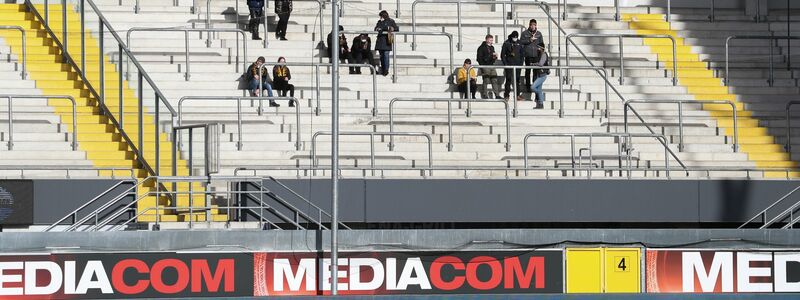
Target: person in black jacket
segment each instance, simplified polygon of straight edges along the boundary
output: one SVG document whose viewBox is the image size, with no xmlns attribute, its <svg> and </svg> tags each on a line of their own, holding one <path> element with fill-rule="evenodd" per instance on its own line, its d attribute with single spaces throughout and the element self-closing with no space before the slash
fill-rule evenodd
<svg viewBox="0 0 800 300">
<path fill-rule="evenodd" d="M 260 57 L 248 67 L 246 79 L 249 83 L 248 88 L 250 91 L 251 96 L 260 97 L 265 97 L 259 93 L 261 88 L 267 91 L 269 97 L 273 97 L 273 92 L 269 72 L 265 68 L 261 68 L 261 65 L 265 63 L 265 57 Z M 269 107 L 279 107 L 280 105 L 274 102 L 274 100 L 269 100 Z M 259 69 L 263 70 L 259 75 Z"/>
<path fill-rule="evenodd" d="M 274 12 L 278 15 L 279 19 L 277 24 L 276 35 L 276 39 L 286 40 L 286 30 L 288 23 L 289 18 L 293 8 L 292 0 L 274 0 L 275 7 Z"/>
<path fill-rule="evenodd" d="M 278 96 L 283 97 L 287 97 L 287 92 L 290 97 L 294 97 L 294 92 L 295 88 L 294 85 L 289 83 L 289 80 L 291 80 L 291 74 L 289 68 L 285 64 L 285 57 L 280 57 L 277 64 L 273 67 L 273 81 L 274 89 L 278 91 Z M 295 101 L 290 99 L 289 103 L 289 107 L 295 107 Z"/>
<path fill-rule="evenodd" d="M 332 49 L 336 48 L 339 52 L 339 59 L 340 63 L 346 63 L 349 56 L 349 49 L 345 35 L 341 32 L 345 30 L 341 24 L 338 28 L 340 33 L 337 45 L 334 45 L 333 42 L 332 32 L 329 33 L 327 37 L 328 47 L 327 46 L 329 60 L 332 64 Z"/>
<path fill-rule="evenodd" d="M 356 64 L 364 64 L 365 62 L 371 65 L 374 65 L 374 61 L 373 54 L 371 48 L 371 40 L 368 34 L 363 33 L 353 39 L 351 46 L 350 52 L 351 58 L 350 62 Z M 361 74 L 361 67 L 352 67 L 350 71 L 351 74 Z"/>
<path fill-rule="evenodd" d="M 490 98 L 487 92 L 487 86 L 492 85 L 493 94 L 496 99 L 503 99 L 500 95 L 502 80 L 497 74 L 496 69 L 478 69 L 478 73 L 483 77 L 483 83 L 481 87 L 481 98 Z M 493 45 L 494 36 L 490 34 L 485 36 L 485 41 L 478 47 L 476 56 L 478 64 L 490 66 L 495 64 L 498 57 Z"/>
<path fill-rule="evenodd" d="M 518 37 L 519 35 L 517 31 L 513 31 L 508 37 L 508 39 L 503 44 L 501 52 L 501 58 L 504 65 L 509 66 L 521 66 L 523 63 L 522 48 L 518 41 Z M 504 98 L 509 101 L 509 95 L 513 89 L 514 83 L 519 84 L 519 80 L 521 71 L 520 69 L 513 70 L 515 69 L 506 68 L 504 69 L 505 81 L 505 87 Z M 518 101 L 522 99 L 519 89 L 517 85 L 516 97 Z"/>
<path fill-rule="evenodd" d="M 376 24 L 375 29 L 378 33 L 375 49 L 379 51 L 380 55 L 381 69 L 381 73 L 383 76 L 387 76 L 390 65 L 389 59 L 389 55 L 392 50 L 392 46 L 394 41 L 394 36 L 393 32 L 399 31 L 399 28 L 393 19 L 390 18 L 388 12 L 384 10 L 379 13 L 380 20 Z"/>
<path fill-rule="evenodd" d="M 253 40 L 262 40 L 259 36 L 259 25 L 263 23 L 264 4 L 264 0 L 248 0 L 247 3 L 249 10 L 249 15 L 250 17 L 248 25 L 248 30 L 251 32 Z"/>
</svg>

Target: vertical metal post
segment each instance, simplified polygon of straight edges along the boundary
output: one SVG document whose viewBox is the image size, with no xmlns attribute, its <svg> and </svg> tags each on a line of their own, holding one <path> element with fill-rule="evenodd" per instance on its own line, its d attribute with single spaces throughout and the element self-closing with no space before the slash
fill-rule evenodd
<svg viewBox="0 0 800 300">
<path fill-rule="evenodd" d="M 458 36 L 459 34 L 457 47 L 458 51 L 462 50 L 463 41 L 462 43 L 462 10 L 461 1 L 459 0 L 457 3 L 457 18 Z"/>
<path fill-rule="evenodd" d="M 122 76 L 123 72 L 123 66 L 122 62 L 123 58 L 123 49 L 122 44 L 118 44 L 118 76 L 118 105 L 120 128 L 124 127 L 123 126 L 123 116 L 124 112 L 123 105 L 123 80 Z"/>
<path fill-rule="evenodd" d="M 507 13 L 507 9 L 505 4 L 501 4 L 502 8 L 503 16 L 503 38 L 502 36 L 500 40 L 501 40 L 508 36 L 507 31 L 507 20 L 508 18 Z"/>
<path fill-rule="evenodd" d="M 12 100 L 11 96 L 7 96 L 8 106 L 8 118 L 9 138 L 7 144 L 8 150 L 13 150 L 13 131 L 14 133 L 13 126 L 13 111 Z M 73 122 L 75 121 L 74 119 Z"/>
<path fill-rule="evenodd" d="M 188 30 L 184 30 L 185 50 L 185 80 L 188 81 L 190 80 L 190 74 L 189 47 Z M 210 31 L 209 33 L 206 34 L 210 34 Z"/>
<path fill-rule="evenodd" d="M 614 0 L 615 14 L 615 21 L 620 21 L 621 16 L 620 11 L 620 4 L 619 0 Z"/>
<path fill-rule="evenodd" d="M 451 99 L 447 99 L 448 107 L 448 140 L 447 149 L 448 151 L 452 151 L 453 147 L 452 138 L 452 103 Z"/>
<path fill-rule="evenodd" d="M 242 119 L 241 102 L 241 98 L 237 99 L 237 125 L 238 133 L 237 150 L 240 151 L 242 150 Z"/>
<path fill-rule="evenodd" d="M 715 0 L 711 0 L 710 14 L 709 18 L 710 22 L 714 22 L 715 20 Z"/>
<path fill-rule="evenodd" d="M 724 82 L 726 86 L 730 86 L 730 81 L 729 60 L 729 44 L 732 37 L 728 37 L 726 40 L 725 47 L 725 71 Z"/>
<path fill-rule="evenodd" d="M 339 92 L 339 51 L 331 51 L 332 55 L 331 60 L 332 66 L 331 70 L 332 90 L 332 108 L 331 113 L 332 127 L 331 152 L 331 171 L 332 195 L 331 247 L 331 272 L 332 276 L 331 281 L 331 295 L 338 295 L 338 224 L 339 220 L 338 209 L 338 185 L 339 167 L 338 163 L 339 155 L 339 104 L 338 100 Z M 332 36 L 338 41 L 339 36 L 339 22 L 338 5 L 337 0 L 331 0 Z"/>
<path fill-rule="evenodd" d="M 679 151 L 683 152 L 684 150 L 684 139 L 683 108 L 683 102 L 678 102 L 678 108 L 679 130 L 679 143 L 678 147 Z"/>
<path fill-rule="evenodd" d="M 154 118 L 155 119 L 154 126 L 154 132 L 155 150 L 154 148 L 155 156 L 155 172 L 156 176 L 160 176 L 160 126 L 160 102 L 159 104 L 160 98 L 158 94 L 159 93 L 155 93 L 154 106 L 155 113 Z M 174 141 L 177 142 L 177 140 Z"/>
<path fill-rule="evenodd" d="M 667 0 L 667 9 L 666 20 L 669 24 L 671 30 L 671 0 Z"/>
<path fill-rule="evenodd" d="M 63 49 L 62 53 L 63 61 L 67 63 L 68 51 L 68 39 L 67 16 L 67 2 L 66 0 L 62 0 L 62 41 Z"/>
<path fill-rule="evenodd" d="M 397 82 L 397 55 L 396 44 L 398 43 L 392 43 L 392 67 L 393 73 L 392 78 L 392 82 L 395 83 Z M 338 58 L 338 53 L 337 56 Z"/>
<path fill-rule="evenodd" d="M 45 22 L 47 26 L 50 26 L 49 21 L 49 2 L 48 0 L 44 0 L 44 11 L 45 17 L 44 15 Z"/>
<path fill-rule="evenodd" d="M 320 109 L 321 102 L 321 98 L 320 100 L 321 95 L 320 80 L 321 75 L 320 74 L 320 70 L 319 65 L 315 65 L 316 86 L 315 85 L 316 93 L 316 104 L 315 113 L 318 117 L 320 115 L 321 107 Z M 337 25 L 337 29 L 338 31 L 338 27 Z"/>
<path fill-rule="evenodd" d="M 625 75 L 624 66 L 624 54 L 623 37 L 619 35 L 619 48 L 620 54 L 619 58 L 620 64 L 620 85 L 624 85 L 624 79 Z"/>
<path fill-rule="evenodd" d="M 138 107 L 141 114 L 143 99 L 143 75 L 141 71 L 141 69 L 138 73 L 138 101 L 139 107 Z M 144 160 L 144 153 L 142 148 L 140 143 L 138 153 L 139 157 L 143 160 Z M 141 135 L 142 129 L 141 122 L 138 127 Z M 141 144 L 141 139 L 142 140 L 140 135 L 140 142 Z"/>
<path fill-rule="evenodd" d="M 81 28 L 80 26 L 81 36 L 81 71 L 86 73 L 86 58 L 85 51 L 86 53 L 85 42 L 85 0 L 80 0 L 80 20 Z"/>
<path fill-rule="evenodd" d="M 787 0 L 787 54 L 787 69 L 791 71 L 791 0 Z"/>
<path fill-rule="evenodd" d="M 564 105 L 564 98 L 563 100 L 564 94 L 563 85 L 563 81 L 559 78 L 558 82 L 559 88 L 559 118 L 563 118 L 565 116 Z M 562 69 L 556 69 L 556 71 L 559 77 L 561 76 Z M 545 99 L 540 99 L 543 103 Z"/>
<path fill-rule="evenodd" d="M 135 2 L 134 10 L 135 14 L 138 14 L 140 11 L 140 2 L 141 1 L 137 0 Z"/>
<path fill-rule="evenodd" d="M 400 15 L 400 0 L 396 0 L 395 3 L 396 1 L 396 10 L 395 15 L 397 19 Z"/>
<path fill-rule="evenodd" d="M 105 83 L 104 60 L 103 56 L 104 50 L 103 52 L 104 46 L 104 24 L 101 18 L 99 22 L 99 55 L 98 54 L 99 63 L 100 93 L 100 102 L 104 104 L 105 98 Z M 140 72 L 139 84 L 141 85 L 141 74 Z"/>
<path fill-rule="evenodd" d="M 144 101 L 141 97 L 138 102 L 138 122 L 137 120 L 138 126 L 138 140 L 139 138 L 138 144 L 139 152 L 140 150 L 142 160 L 146 160 L 145 156 L 144 147 L 144 115 L 143 111 L 144 107 Z"/>
<path fill-rule="evenodd" d="M 773 50 L 777 45 L 777 39 L 773 40 L 770 40 L 769 43 L 770 54 L 769 57 L 769 68 L 768 83 L 771 88 L 774 84 L 774 65 Z"/>
</svg>

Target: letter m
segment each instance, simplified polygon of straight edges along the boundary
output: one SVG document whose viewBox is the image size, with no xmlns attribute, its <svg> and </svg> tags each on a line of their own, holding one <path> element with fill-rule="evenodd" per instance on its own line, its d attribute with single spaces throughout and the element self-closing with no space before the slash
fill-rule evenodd
<svg viewBox="0 0 800 300">
<path fill-rule="evenodd" d="M 508 257 L 504 259 L 504 286 L 506 289 L 510 289 L 514 288 L 514 279 L 516 278 L 519 283 L 520 288 L 530 288 L 532 279 L 535 277 L 535 288 L 540 289 L 545 288 L 545 275 L 544 277 L 545 268 L 544 257 L 538 256 L 534 256 L 529 258 L 527 266 L 523 272 L 519 257 Z"/>
<path fill-rule="evenodd" d="M 224 292 L 233 292 L 235 283 L 234 275 L 235 273 L 235 266 L 234 259 L 221 259 L 218 261 L 216 270 L 212 276 L 212 274 L 207 259 L 193 259 L 191 262 L 191 292 L 201 292 L 203 283 L 206 286 L 209 292 L 218 292 L 221 283 L 224 279 Z"/>
<path fill-rule="evenodd" d="M 291 291 L 299 291 L 304 277 L 305 277 L 305 291 L 311 291 L 315 290 L 316 283 L 315 285 L 316 272 L 315 263 L 316 259 L 312 258 L 302 258 L 297 265 L 297 269 L 294 273 L 289 259 L 275 259 L 273 263 L 273 278 L 274 282 L 273 286 L 275 291 L 284 291 L 284 282 L 288 283 L 289 289 Z"/>
<path fill-rule="evenodd" d="M 721 292 L 733 292 L 733 252 L 715 252 L 708 273 L 706 273 L 706 268 L 701 256 L 700 252 L 682 252 L 682 272 L 683 292 L 697 292 L 695 288 L 695 273 L 700 284 L 701 292 L 714 292 L 717 285 L 717 281 L 721 278 Z"/>
</svg>

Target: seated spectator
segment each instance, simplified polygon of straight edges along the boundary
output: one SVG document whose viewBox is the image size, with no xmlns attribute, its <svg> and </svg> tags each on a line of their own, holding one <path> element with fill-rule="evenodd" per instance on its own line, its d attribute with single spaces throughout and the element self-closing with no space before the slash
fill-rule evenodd
<svg viewBox="0 0 800 300">
<path fill-rule="evenodd" d="M 289 97 L 294 97 L 294 85 L 289 83 L 289 80 L 291 80 L 291 74 L 289 68 L 285 65 L 275 65 L 273 68 L 273 81 L 275 89 L 277 90 L 280 97 L 286 97 L 288 91 Z M 278 64 L 285 64 L 285 58 L 281 56 L 278 60 Z M 289 103 L 289 107 L 295 107 L 295 101 L 290 99 Z"/>
<path fill-rule="evenodd" d="M 367 63 L 371 65 L 375 65 L 374 60 L 373 53 L 371 49 L 371 40 L 368 34 L 361 34 L 355 38 L 352 43 L 350 52 L 351 58 L 350 62 L 354 64 L 362 64 Z M 361 74 L 361 67 L 350 67 L 350 74 Z"/>
<path fill-rule="evenodd" d="M 340 32 L 345 30 L 340 24 L 339 28 L 340 34 L 339 33 L 338 45 L 333 45 L 332 32 L 328 35 L 327 39 L 328 43 L 328 52 L 329 62 L 333 63 L 332 62 L 332 49 L 338 49 L 339 55 L 339 59 L 340 63 L 345 63 L 349 57 L 349 49 L 345 35 Z"/>
<path fill-rule="evenodd" d="M 255 62 L 248 67 L 247 75 L 248 75 L 247 79 L 249 83 L 248 90 L 249 88 L 251 96 L 259 97 L 260 93 L 260 87 L 267 91 L 269 97 L 273 97 L 272 87 L 270 83 L 269 72 L 264 69 L 262 70 L 261 74 L 258 74 L 259 69 L 265 61 L 265 57 L 259 57 Z M 273 100 L 269 100 L 269 107 L 278 107 L 281 106 Z"/>
<path fill-rule="evenodd" d="M 475 99 L 475 95 L 477 90 L 477 74 L 475 69 L 471 69 L 471 59 L 466 59 L 462 67 L 458 69 L 456 79 L 457 87 L 462 99 L 467 99 L 467 84 L 469 84 L 470 91 L 472 99 Z M 469 76 L 466 74 L 469 68 Z"/>
</svg>

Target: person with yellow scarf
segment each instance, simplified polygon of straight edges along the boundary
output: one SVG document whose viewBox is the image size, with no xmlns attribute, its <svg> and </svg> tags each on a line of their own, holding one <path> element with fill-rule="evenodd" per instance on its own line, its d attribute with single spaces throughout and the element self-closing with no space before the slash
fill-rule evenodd
<svg viewBox="0 0 800 300">
<path fill-rule="evenodd" d="M 278 62 L 273 68 L 273 81 L 274 89 L 277 90 L 279 97 L 286 97 L 288 92 L 289 97 L 294 97 L 294 85 L 289 83 L 289 81 L 291 78 L 291 74 L 289 68 L 285 64 L 285 57 L 279 57 Z M 289 107 L 295 107 L 295 101 L 290 99 L 289 103 Z"/>
</svg>

